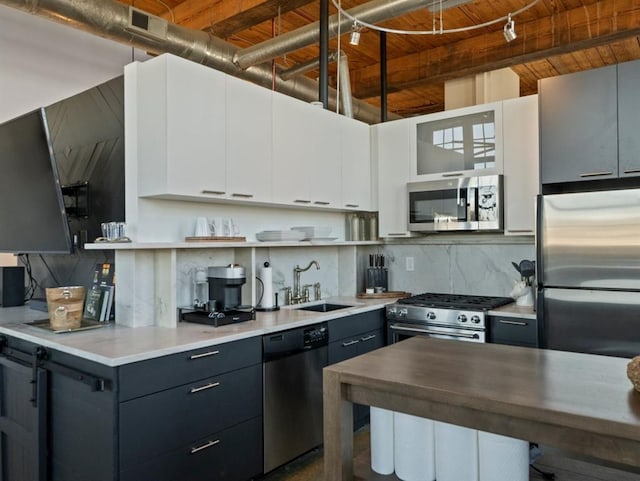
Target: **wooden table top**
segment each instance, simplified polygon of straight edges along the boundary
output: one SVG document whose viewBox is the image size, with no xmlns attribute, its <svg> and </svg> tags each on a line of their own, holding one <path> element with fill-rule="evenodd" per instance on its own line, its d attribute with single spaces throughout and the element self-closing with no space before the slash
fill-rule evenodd
<svg viewBox="0 0 640 481">
<path fill-rule="evenodd" d="M 412 412 L 410 399 L 431 402 L 438 405 L 450 405 L 484 413 L 532 421 L 542 425 L 571 428 L 594 433 L 603 433 L 634 442 L 640 441 L 640 393 L 635 391 L 626 376 L 628 359 L 491 344 L 484 344 L 432 339 L 418 336 L 326 368 L 333 373 L 355 393 L 350 400 L 371 401 L 362 397 L 363 392 L 385 393 L 396 400 L 392 402 L 408 406 L 406 412 Z M 501 427 L 495 431 L 509 432 Z M 462 419 L 461 425 L 471 424 Z"/>
</svg>

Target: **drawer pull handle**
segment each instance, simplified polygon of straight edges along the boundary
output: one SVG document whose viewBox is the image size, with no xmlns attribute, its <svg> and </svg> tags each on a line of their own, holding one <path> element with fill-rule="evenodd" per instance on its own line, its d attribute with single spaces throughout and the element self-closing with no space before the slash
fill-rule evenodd
<svg viewBox="0 0 640 481">
<path fill-rule="evenodd" d="M 200 446 L 191 448 L 191 454 L 194 454 L 198 452 L 211 447 L 220 443 L 220 442 L 219 438 L 218 440 L 210 441 Z"/>
<path fill-rule="evenodd" d="M 346 204 L 344 205 L 348 208 L 358 208 L 359 206 L 359 204 Z"/>
<path fill-rule="evenodd" d="M 370 335 L 360 339 L 360 341 L 365 342 L 373 339 L 377 337 L 376 335 Z"/>
<path fill-rule="evenodd" d="M 585 173 L 580 174 L 580 177 L 584 178 L 585 177 L 594 177 L 599 176 L 612 175 L 612 172 L 610 171 L 605 171 L 601 172 L 597 172 Z"/>
<path fill-rule="evenodd" d="M 330 205 L 330 202 L 324 201 L 315 201 L 314 204 L 319 205 Z"/>
<path fill-rule="evenodd" d="M 207 357 L 219 354 L 219 351 L 215 350 L 217 351 L 211 351 L 195 355 L 191 355 L 190 358 L 192 360 Z"/>
<path fill-rule="evenodd" d="M 201 192 L 202 194 L 217 195 L 223 195 L 226 193 L 223 191 L 216 191 L 206 190 L 202 190 Z"/>
<path fill-rule="evenodd" d="M 636 173 L 640 173 L 640 169 L 625 169 L 624 172 L 626 174 Z"/>
<path fill-rule="evenodd" d="M 203 386 L 198 387 L 194 388 L 191 388 L 190 393 L 196 393 L 213 388 L 218 386 L 221 384 L 218 382 L 213 382 L 215 383 L 210 383 Z"/>
<path fill-rule="evenodd" d="M 234 197 L 245 198 L 253 198 L 253 194 L 236 193 L 232 193 L 233 198 Z"/>
<path fill-rule="evenodd" d="M 516 325 L 521 326 L 525 326 L 529 323 L 521 321 L 520 321 L 500 320 L 499 319 L 499 323 L 503 324 Z"/>
<path fill-rule="evenodd" d="M 295 198 L 294 203 L 297 203 L 308 204 L 312 202 L 309 200 L 300 199 L 296 199 Z"/>
<path fill-rule="evenodd" d="M 457 173 L 450 173 L 442 174 L 442 177 L 458 177 L 463 175 L 462 171 Z"/>
<path fill-rule="evenodd" d="M 407 235 L 406 231 L 405 233 L 388 233 L 387 236 L 407 236 Z"/>
<path fill-rule="evenodd" d="M 350 341 L 342 343 L 343 348 L 344 347 L 347 347 L 358 343 L 361 340 L 354 340 Z"/>
<path fill-rule="evenodd" d="M 508 232 L 517 233 L 533 233 L 532 229 L 508 229 Z"/>
</svg>

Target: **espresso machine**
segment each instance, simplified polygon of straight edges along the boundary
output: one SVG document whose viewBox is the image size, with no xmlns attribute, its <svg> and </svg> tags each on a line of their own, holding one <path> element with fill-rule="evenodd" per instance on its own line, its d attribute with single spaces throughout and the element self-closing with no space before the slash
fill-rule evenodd
<svg viewBox="0 0 640 481">
<path fill-rule="evenodd" d="M 207 268 L 208 301 L 200 304 L 187 312 L 182 312 L 180 316 L 181 320 L 185 321 L 217 326 L 255 319 L 255 309 L 251 306 L 242 306 L 242 287 L 246 282 L 245 268 L 237 264 L 230 264 L 226 266 L 211 266 Z"/>
</svg>

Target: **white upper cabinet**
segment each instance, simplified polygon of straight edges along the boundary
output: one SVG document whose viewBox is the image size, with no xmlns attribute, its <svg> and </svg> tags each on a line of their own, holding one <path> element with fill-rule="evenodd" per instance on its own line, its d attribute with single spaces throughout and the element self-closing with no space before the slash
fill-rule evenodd
<svg viewBox="0 0 640 481">
<path fill-rule="evenodd" d="M 273 198 L 276 203 L 321 208 L 341 208 L 341 144 L 339 119 L 336 114 L 291 97 L 276 93 L 273 97 Z"/>
<path fill-rule="evenodd" d="M 504 231 L 505 235 L 533 235 L 535 231 L 535 198 L 539 190 L 539 140 L 538 117 L 538 95 L 529 96 L 503 101 L 504 139 L 503 143 L 504 151 Z"/>
<path fill-rule="evenodd" d="M 225 105 L 225 74 L 175 56 L 164 55 L 143 63 L 134 65 L 137 71 L 137 85 L 133 97 L 135 104 L 137 130 L 138 192 L 140 196 L 150 196 L 170 198 L 208 198 L 224 196 L 226 192 Z"/>
<path fill-rule="evenodd" d="M 226 170 L 226 187 L 227 197 L 231 199 L 261 202 L 270 202 L 272 198 L 272 170 L 273 166 L 272 147 L 273 138 L 272 123 L 272 91 L 234 77 L 226 76 L 226 151 L 227 155 Z"/>
<path fill-rule="evenodd" d="M 346 209 L 353 210 L 368 211 L 372 210 L 372 196 L 371 155 L 370 132 L 371 128 L 368 124 L 339 115 L 342 156 L 342 206 Z"/>
<path fill-rule="evenodd" d="M 411 155 L 410 142 L 410 129 L 413 123 L 411 119 L 381 123 L 373 127 L 374 163 L 377 169 L 378 183 L 378 224 L 380 237 L 406 237 L 410 235 L 408 229 L 407 184 L 409 180 Z"/>
<path fill-rule="evenodd" d="M 436 113 L 413 118 L 414 125 L 410 129 L 411 163 L 411 181 L 421 181 L 479 174 L 485 175 L 502 174 L 502 164 L 503 158 L 501 132 L 502 134 L 502 113 L 501 102 L 498 102 Z"/>
<path fill-rule="evenodd" d="M 273 93 L 273 200 L 278 203 L 286 204 L 311 205 L 311 199 L 308 187 L 306 163 L 312 142 L 312 126 L 303 121 L 308 106 L 301 101 L 282 94 Z"/>
</svg>

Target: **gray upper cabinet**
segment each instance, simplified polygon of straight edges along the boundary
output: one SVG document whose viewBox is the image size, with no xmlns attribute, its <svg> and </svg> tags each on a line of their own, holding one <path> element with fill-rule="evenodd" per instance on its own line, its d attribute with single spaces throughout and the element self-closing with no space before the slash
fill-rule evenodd
<svg viewBox="0 0 640 481">
<path fill-rule="evenodd" d="M 640 83 L 640 61 L 618 64 L 618 125 L 619 147 L 619 177 L 628 177 L 640 175 L 640 137 L 637 132 L 637 117 L 640 110 L 640 94 L 638 90 Z"/>
<path fill-rule="evenodd" d="M 602 68 L 555 77 L 542 80 L 539 87 L 540 117 L 540 179 L 542 184 L 618 177 L 618 126 L 617 71 L 616 66 Z"/>
</svg>

